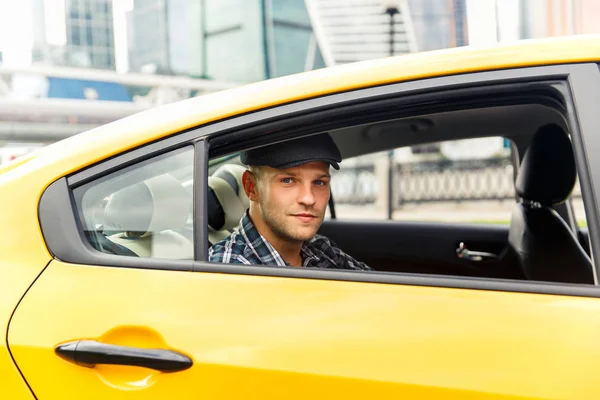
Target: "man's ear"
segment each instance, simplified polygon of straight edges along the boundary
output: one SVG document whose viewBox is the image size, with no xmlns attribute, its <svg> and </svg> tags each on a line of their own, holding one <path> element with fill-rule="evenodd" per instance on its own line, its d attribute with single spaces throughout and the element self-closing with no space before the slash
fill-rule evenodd
<svg viewBox="0 0 600 400">
<path fill-rule="evenodd" d="M 257 179 L 251 171 L 247 170 L 242 174 L 242 182 L 244 190 L 247 196 L 250 201 L 258 201 Z"/>
</svg>

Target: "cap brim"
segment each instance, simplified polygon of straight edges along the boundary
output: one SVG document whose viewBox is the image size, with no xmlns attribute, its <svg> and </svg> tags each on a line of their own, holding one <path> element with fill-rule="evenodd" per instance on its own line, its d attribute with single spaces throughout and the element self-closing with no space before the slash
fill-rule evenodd
<svg viewBox="0 0 600 400">
<path fill-rule="evenodd" d="M 311 159 L 296 161 L 289 163 L 282 164 L 276 165 L 272 165 L 273 168 L 283 169 L 290 168 L 305 164 L 312 162 L 320 161 L 323 162 L 330 164 L 334 169 L 339 170 L 340 168 L 338 162 L 335 160 L 331 159 L 315 158 L 316 159 Z"/>
</svg>

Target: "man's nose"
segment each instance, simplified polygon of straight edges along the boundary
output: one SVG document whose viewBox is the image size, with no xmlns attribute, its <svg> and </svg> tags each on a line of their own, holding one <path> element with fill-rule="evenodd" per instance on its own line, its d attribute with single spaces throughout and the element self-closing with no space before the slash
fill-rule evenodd
<svg viewBox="0 0 600 400">
<path fill-rule="evenodd" d="M 301 187 L 301 191 L 299 195 L 298 202 L 306 206 L 311 206 L 315 204 L 315 197 L 313 191 L 313 187 L 312 182 L 308 182 L 310 183 L 304 184 Z"/>
</svg>

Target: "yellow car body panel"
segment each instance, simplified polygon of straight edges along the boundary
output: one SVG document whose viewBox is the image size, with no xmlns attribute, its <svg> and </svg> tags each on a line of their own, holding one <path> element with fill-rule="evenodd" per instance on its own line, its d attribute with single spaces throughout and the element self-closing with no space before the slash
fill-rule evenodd
<svg viewBox="0 0 600 400">
<path fill-rule="evenodd" d="M 196 361 L 219 364 L 218 353 L 234 355 L 235 365 L 224 367 L 225 376 L 213 368 L 211 378 L 219 380 L 233 393 L 252 383 L 252 378 L 280 365 L 282 377 L 293 363 L 295 373 L 306 374 L 315 387 L 298 388 L 287 397 L 310 393 L 318 388 L 322 394 L 334 391 L 330 382 L 346 382 L 349 394 L 378 393 L 375 383 L 391 376 L 384 370 L 365 371 L 351 362 L 353 357 L 380 357 L 380 365 L 405 370 L 411 385 L 428 385 L 436 376 L 453 388 L 554 397 L 575 393 L 577 398 L 599 398 L 593 372 L 598 359 L 597 348 L 588 345 L 598 340 L 598 300 L 594 299 L 383 285 L 189 273 L 185 280 L 178 277 L 184 273 L 70 266 L 53 261 L 47 272 L 41 274 L 52 258 L 44 242 L 38 219 L 38 204 L 44 189 L 55 180 L 104 159 L 186 129 L 268 107 L 334 93 L 404 81 L 471 72 L 530 66 L 599 61 L 600 57 L 600 35 L 571 38 L 529 41 L 484 49 L 463 48 L 374 60 L 275 79 L 159 107 L 83 133 L 49 146 L 0 170 L 0 255 L 0 327 L 9 331 L 9 342 L 19 365 L 23 362 L 26 378 L 38 383 L 50 378 L 42 375 L 53 368 L 78 374 L 86 383 L 99 377 L 92 371 L 66 363 L 44 349 L 32 347 L 32 335 L 43 331 L 48 345 L 81 337 L 96 337 L 123 323 L 150 328 L 162 334 L 169 345 L 191 353 Z M 0 345 L 0 398 L 22 399 L 32 397 L 3 340 Z M 313 329 L 324 355 L 347 355 L 338 362 L 328 359 L 323 370 L 314 360 L 314 347 L 290 327 Z M 512 343 L 499 328 L 498 317 L 521 324 L 524 349 L 519 354 L 507 347 Z M 411 347 L 428 326 L 440 343 L 420 355 Z M 521 366 L 531 362 L 532 378 L 509 382 L 500 371 Z M 169 300 L 162 299 L 160 313 L 142 312 L 122 304 L 155 305 L 164 280 L 171 281 L 164 294 Z M 440 348 L 442 342 L 464 351 L 446 355 L 431 376 L 423 363 L 432 355 L 455 350 Z M 198 304 L 216 305 L 208 294 L 221 296 L 221 308 L 197 309 L 198 321 L 176 321 Z M 76 314 L 59 315 L 81 306 L 98 313 L 83 326 L 71 318 Z M 191 374 L 192 370 L 158 379 L 176 382 L 189 393 L 193 384 L 181 377 Z M 246 315 L 235 310 L 238 306 L 258 320 L 255 331 L 244 332 L 245 327 L 230 319 L 251 322 Z M 198 330 L 198 343 L 175 331 L 181 326 Z M 388 393 L 404 393 L 417 387 L 391 382 Z M 471 380 L 480 365 L 500 374 Z M 294 307 L 308 320 L 294 320 L 284 309 Z M 532 322 L 547 327 L 544 337 L 532 337 L 540 331 L 528 328 Z M 391 309 L 405 316 L 396 326 L 388 318 Z M 448 331 L 440 331 L 441 322 L 428 324 L 423 315 L 432 321 L 448 321 Z M 407 342 L 396 349 L 385 349 L 398 338 Z M 355 304 L 354 309 L 336 310 L 336 298 L 340 304 Z M 214 322 L 220 329 L 207 332 L 204 320 Z M 260 343 L 268 353 L 246 353 Z M 420 329 L 402 330 L 404 323 L 417 323 Z M 451 364 L 461 366 L 456 371 L 468 371 L 469 376 L 457 376 Z M 377 324 L 385 324 L 386 332 L 372 333 Z M 22 297 L 24 301 L 11 324 L 11 317 Z M 258 354 L 257 365 L 242 359 Z M 456 305 L 453 312 L 443 311 L 445 303 Z M 564 370 L 556 371 L 555 357 L 561 360 Z M 313 299 L 303 298 L 303 293 L 321 293 Z M 42 391 L 53 390 L 51 381 L 41 386 Z M 27 290 L 41 273 L 40 280 L 26 296 Z M 373 340 L 368 346 L 361 340 L 363 334 Z M 405 307 L 416 303 L 417 315 Z M 589 382 L 589 386 L 570 387 L 583 381 Z M 49 322 L 49 326 L 35 324 L 36 319 Z M 257 336 L 264 333 L 272 345 Z M 567 329 L 572 326 L 579 330 L 576 335 Z M 68 384 L 82 388 L 76 379 Z M 237 365 L 249 368 L 248 376 Z M 113 286 L 127 292 L 111 292 Z M 290 342 L 277 334 L 289 334 Z M 270 352 L 282 350 L 281 358 Z M 216 346 L 201 339 L 218 341 Z M 529 299 L 529 307 L 518 309 Z M 53 292 L 48 299 L 40 294 Z M 489 349 L 491 342 L 500 350 Z M 73 277 L 85 283 L 81 287 Z M 443 379 L 444 373 L 454 381 Z M 280 394 L 281 386 L 272 390 Z"/>
<path fill-rule="evenodd" d="M 189 272 L 111 268 L 71 265 L 53 261 L 18 307 L 8 340 L 20 367 L 38 398 L 134 399 L 195 398 L 239 399 L 374 398 L 489 399 L 512 398 L 543 399 L 557 398 L 600 399 L 596 368 L 600 353 L 597 342 L 600 331 L 600 299 L 381 284 Z M 190 356 L 195 363 L 189 370 L 173 373 L 160 373 L 135 367 L 101 366 L 86 369 L 57 357 L 52 350 L 57 344 L 76 339 L 91 339 L 127 346 L 172 348 Z"/>
<path fill-rule="evenodd" d="M 20 300 L 37 277 L 52 258 L 45 245 L 37 217 L 37 209 L 40 197 L 49 182 L 35 174 L 29 174 L 17 167 L 13 168 L 8 167 L 9 172 L 0 175 L 0 197 L 2 205 L 0 209 L 0 224 L 3 228 L 0 237 L 0 325 L 4 338 L 8 329 L 11 316 Z M 25 399 L 34 398 L 19 372 L 6 345 L 6 340 L 1 340 L 0 345 L 0 399 Z M 15 165 L 26 164 L 26 157 L 21 160 L 15 160 Z"/>
</svg>

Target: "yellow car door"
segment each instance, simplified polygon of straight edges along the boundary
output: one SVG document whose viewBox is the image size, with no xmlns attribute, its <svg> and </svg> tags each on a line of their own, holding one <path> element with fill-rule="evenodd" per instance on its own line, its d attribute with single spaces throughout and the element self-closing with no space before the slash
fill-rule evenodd
<svg viewBox="0 0 600 400">
<path fill-rule="evenodd" d="M 587 399 L 600 398 L 600 386 L 594 376 L 600 351 L 598 343 L 600 299 L 561 296 L 278 277 L 237 274 L 134 269 L 70 264 L 53 260 L 27 294 L 12 319 L 8 340 L 17 364 L 38 399 L 85 399 L 244 398 L 270 399 L 343 398 L 570 398 Z M 79 350 L 70 358 L 57 350 L 66 344 Z M 159 364 L 158 352 L 173 362 Z"/>
</svg>

